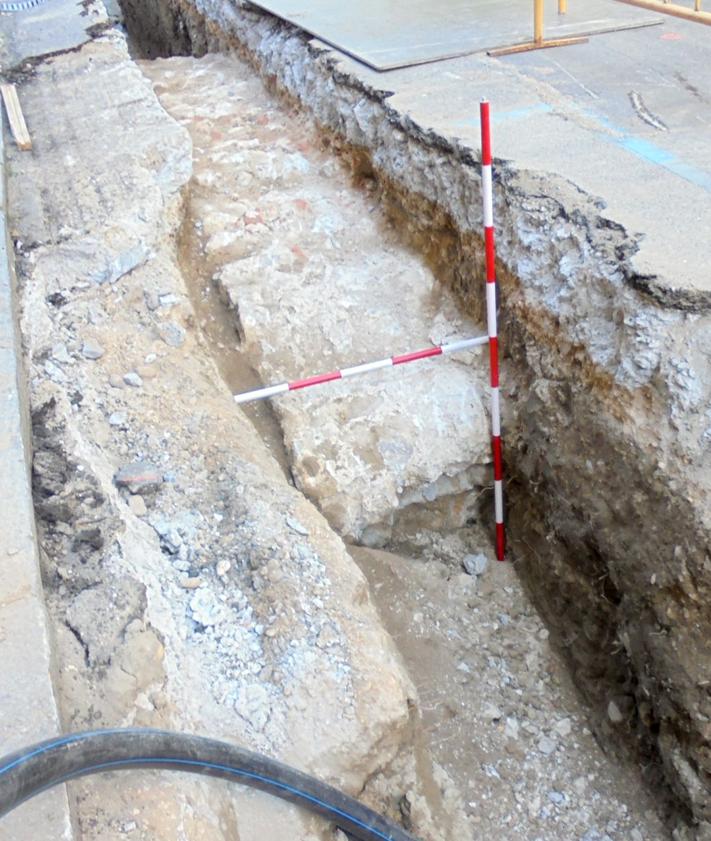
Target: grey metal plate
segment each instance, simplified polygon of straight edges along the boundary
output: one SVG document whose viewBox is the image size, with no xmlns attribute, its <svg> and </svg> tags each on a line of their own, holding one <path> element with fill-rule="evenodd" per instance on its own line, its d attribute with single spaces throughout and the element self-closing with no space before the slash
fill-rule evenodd
<svg viewBox="0 0 711 841">
<path fill-rule="evenodd" d="M 25 60 L 79 47 L 92 37 L 87 30 L 94 26 L 106 23 L 108 19 L 103 4 L 78 0 L 49 0 L 31 9 L 14 13 L 0 15 L 0 61 L 4 70 L 17 65 Z"/>
<path fill-rule="evenodd" d="M 533 16 L 533 0 L 356 0 L 350 3 L 339 0 L 256 0 L 256 5 L 292 23 L 377 70 L 384 70 L 424 63 L 532 40 Z M 569 0 L 567 16 L 557 15 L 557 0 L 546 0 L 545 37 L 550 38 L 593 34 L 662 22 L 660 16 L 611 0 Z"/>
</svg>

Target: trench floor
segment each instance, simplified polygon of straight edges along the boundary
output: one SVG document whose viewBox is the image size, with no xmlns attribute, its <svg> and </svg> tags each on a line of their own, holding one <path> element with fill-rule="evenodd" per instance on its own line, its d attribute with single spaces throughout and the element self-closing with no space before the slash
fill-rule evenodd
<svg viewBox="0 0 711 841">
<path fill-rule="evenodd" d="M 486 531 L 479 525 L 451 524 L 413 508 L 388 550 L 351 546 L 351 554 L 366 575 L 385 626 L 394 639 L 420 694 L 423 742 L 459 789 L 475 838 L 495 832 L 509 838 L 588 840 L 666 838 L 652 801 L 639 787 L 636 769 L 620 765 L 599 748 L 560 655 L 518 581 L 513 565 L 494 564 Z M 234 273 L 228 295 L 218 279 L 224 267 L 269 251 L 255 240 L 304 241 L 305 228 L 302 216 L 277 210 L 294 204 L 294 176 L 284 177 L 282 150 L 298 149 L 305 169 L 316 168 L 331 198 L 335 183 L 343 207 L 369 207 L 369 215 L 380 228 L 388 260 L 397 249 L 397 232 L 389 229 L 369 202 L 367 185 L 344 187 L 345 176 L 339 161 L 329 158 L 312 126 L 267 94 L 249 68 L 234 58 L 209 55 L 202 59 L 173 59 L 141 63 L 165 108 L 188 129 L 193 140 L 194 174 L 180 245 L 183 272 L 207 351 L 232 392 L 254 387 L 275 368 L 264 364 L 264 353 L 245 337 L 242 321 L 254 306 L 254 272 Z M 285 447 L 280 416 L 264 403 L 245 410 L 287 476 L 293 469 L 293 447 Z M 330 283 L 329 260 L 337 267 L 343 256 L 337 247 L 318 255 L 326 267 L 320 289 L 308 292 L 332 301 L 339 288 Z M 347 248 L 377 263 L 371 228 L 349 232 Z M 276 310 L 298 311 L 297 303 L 281 296 L 273 303 L 259 301 L 268 314 L 259 323 L 280 322 Z M 357 318 L 339 320 L 345 346 L 350 345 L 361 326 Z M 481 575 L 468 575 L 461 565 L 466 554 L 483 556 Z M 333 367 L 333 349 L 311 356 L 315 370 Z M 398 335 L 397 317 L 380 310 L 375 318 L 393 321 L 393 334 Z M 261 264 L 266 288 L 273 284 L 268 260 Z M 411 264 L 418 259 L 402 248 L 401 261 Z M 220 169 L 233 171 L 227 190 Z M 309 222 L 307 233 L 319 227 L 318 213 Z M 276 344 L 279 338 L 269 331 L 264 343 Z M 302 321 L 293 328 L 307 332 L 312 325 Z M 289 248 L 299 262 L 304 254 Z M 364 492 L 356 485 L 349 493 Z"/>
</svg>

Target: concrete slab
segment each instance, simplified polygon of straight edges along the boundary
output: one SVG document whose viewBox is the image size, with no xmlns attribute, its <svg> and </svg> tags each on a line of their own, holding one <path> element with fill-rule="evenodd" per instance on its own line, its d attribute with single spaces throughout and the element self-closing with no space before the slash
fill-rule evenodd
<svg viewBox="0 0 711 841">
<path fill-rule="evenodd" d="M 4 140 L 0 138 L 0 409 L 0 495 L 3 500 L 0 517 L 0 657 L 5 675 L 0 687 L 0 755 L 60 733 L 61 727 L 53 682 L 52 645 L 40 571 L 29 465 L 31 461 L 28 409 L 14 295 L 13 257 L 7 231 Z M 0 59 L 5 72 L 28 60 L 73 49 L 91 40 L 92 27 L 108 22 L 103 5 L 72 0 L 56 0 L 30 10 L 3 16 L 0 20 Z M 66 791 L 62 786 L 18 808 L 0 822 L 0 841 L 69 841 L 74 837 Z"/>
<path fill-rule="evenodd" d="M 14 277 L 10 267 L 12 258 L 7 236 L 4 169 L 0 179 L 0 495 L 3 501 L 0 511 L 0 661 L 3 667 L 3 679 L 0 683 L 0 756 L 60 732 L 59 718 L 52 680 L 52 649 L 40 575 L 29 469 L 30 462 L 27 408 L 14 301 Z M 63 786 L 18 809 L 0 822 L 0 841 L 68 841 L 73 837 L 66 794 Z M 3 142 L 0 137 L 0 161 L 4 160 Z"/>
<path fill-rule="evenodd" d="M 76 0 L 52 0 L 45 4 L 25 11 L 4 15 L 0 20 L 0 60 L 4 69 L 12 68 L 26 60 L 78 47 L 90 40 L 93 28 L 107 24 L 109 19 L 102 3 L 80 2 Z"/>
<path fill-rule="evenodd" d="M 622 226 L 639 245 L 633 260 L 637 283 L 663 305 L 697 310 L 711 308 L 711 276 L 708 241 L 701 231 L 711 217 L 711 147 L 707 141 L 711 119 L 711 78 L 706 69 L 711 61 L 711 44 L 706 27 L 669 17 L 659 26 L 598 36 L 587 44 L 496 59 L 477 54 L 435 64 L 378 73 L 345 55 L 340 56 L 341 67 L 372 89 L 389 92 L 388 105 L 419 127 L 479 153 L 478 101 L 485 96 L 493 103 L 495 156 L 522 171 L 560 176 L 599 201 L 609 221 Z"/>
<path fill-rule="evenodd" d="M 420 64 L 529 41 L 534 37 L 531 0 L 510 0 L 506 4 L 496 0 L 385 0 L 364 0 L 356 6 L 323 0 L 260 0 L 257 5 L 296 25 L 376 69 L 383 70 Z M 572 3 L 567 15 L 558 15 L 555 4 L 547 3 L 545 22 L 547 37 L 556 38 L 591 34 L 636 26 L 652 25 L 662 20 L 659 16 L 605 0 L 585 0 L 585 3 Z"/>
</svg>

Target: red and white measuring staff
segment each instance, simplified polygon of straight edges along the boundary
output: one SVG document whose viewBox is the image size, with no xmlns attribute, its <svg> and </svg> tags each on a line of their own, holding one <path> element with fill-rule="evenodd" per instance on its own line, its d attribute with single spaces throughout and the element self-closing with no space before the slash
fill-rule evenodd
<svg viewBox="0 0 711 841">
<path fill-rule="evenodd" d="M 305 379 L 282 383 L 239 394 L 234 396 L 235 401 L 240 404 L 268 398 L 291 391 L 319 385 L 329 382 L 371 372 L 377 370 L 468 349 L 486 344 L 489 340 L 487 336 L 461 340 L 367 363 L 313 376 Z"/>
<path fill-rule="evenodd" d="M 499 561 L 503 561 L 505 554 L 505 534 L 503 504 L 503 466 L 500 409 L 498 335 L 497 330 L 497 289 L 495 259 L 495 236 L 493 216 L 492 158 L 491 143 L 490 106 L 489 101 L 483 100 L 480 105 L 482 184 L 486 269 L 487 324 L 489 339 L 491 402 L 492 446 L 494 473 L 495 518 L 496 526 L 496 553 Z"/>
</svg>

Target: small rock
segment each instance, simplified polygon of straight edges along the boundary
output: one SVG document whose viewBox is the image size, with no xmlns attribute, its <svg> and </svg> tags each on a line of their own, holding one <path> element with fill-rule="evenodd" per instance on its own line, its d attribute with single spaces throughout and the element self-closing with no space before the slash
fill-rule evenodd
<svg viewBox="0 0 711 841">
<path fill-rule="evenodd" d="M 61 369 L 50 360 L 46 360 L 44 364 L 44 370 L 48 377 L 55 383 L 62 384 L 66 382 L 67 377 Z"/>
<path fill-rule="evenodd" d="M 144 291 L 144 298 L 147 308 L 151 311 L 155 311 L 160 305 L 159 297 L 156 293 L 152 292 Z"/>
<path fill-rule="evenodd" d="M 297 520 L 288 516 L 286 518 L 286 523 L 288 527 L 298 534 L 304 536 L 308 536 L 309 534 L 308 530 Z"/>
<path fill-rule="evenodd" d="M 462 561 L 462 564 L 466 572 L 470 575 L 475 576 L 479 576 L 483 575 L 487 568 L 488 564 L 488 559 L 484 554 L 481 553 L 477 554 L 470 554 L 465 556 Z"/>
<path fill-rule="evenodd" d="M 152 465 L 146 462 L 139 462 L 122 467 L 114 476 L 114 482 L 119 487 L 125 487 L 129 490 L 131 494 L 136 494 L 146 491 L 150 492 L 158 489 L 162 483 L 162 476 L 159 470 Z"/>
<path fill-rule="evenodd" d="M 129 372 L 124 375 L 123 380 L 127 385 L 137 388 L 139 388 L 143 385 L 143 381 L 141 377 L 135 372 Z"/>
<path fill-rule="evenodd" d="M 179 531 L 175 528 L 171 527 L 161 538 L 161 542 L 163 546 L 169 553 L 174 555 L 178 554 L 183 547 L 183 541 Z"/>
<path fill-rule="evenodd" d="M 624 721 L 624 717 L 620 709 L 615 701 L 611 700 L 608 705 L 607 712 L 608 717 L 613 724 L 619 724 Z"/>
<path fill-rule="evenodd" d="M 84 341 L 81 352 L 84 357 L 91 360 L 98 360 L 103 356 L 105 352 L 102 346 L 95 342 L 89 341 Z"/>
<path fill-rule="evenodd" d="M 503 716 L 503 712 L 495 705 L 491 704 L 487 704 L 485 707 L 483 712 L 484 716 L 494 721 L 500 720 Z"/>
<path fill-rule="evenodd" d="M 554 790 L 550 790 L 547 795 L 549 800 L 556 805 L 563 805 L 566 799 L 564 794 Z"/>
<path fill-rule="evenodd" d="M 157 328 L 160 338 L 168 345 L 176 348 L 182 346 L 185 341 L 186 331 L 179 325 L 173 322 L 164 322 L 159 324 Z"/>
<path fill-rule="evenodd" d="M 123 389 L 124 385 L 123 378 L 119 375 L 113 374 L 109 376 L 109 383 L 110 387 L 117 389 Z"/>
<path fill-rule="evenodd" d="M 130 496 L 128 504 L 131 511 L 135 516 L 140 517 L 145 516 L 147 509 L 145 502 L 142 496 L 138 494 Z"/>
<path fill-rule="evenodd" d="M 221 577 L 225 575 L 231 567 L 231 563 L 226 560 L 222 560 L 217 563 L 216 567 L 216 571 L 217 575 Z"/>
<path fill-rule="evenodd" d="M 66 345 L 60 343 L 53 347 L 51 355 L 53 360 L 62 364 L 70 364 L 72 360 L 68 352 Z"/>
<path fill-rule="evenodd" d="M 219 623 L 225 616 L 225 612 L 224 608 L 218 601 L 215 595 L 208 588 L 198 589 L 190 601 L 190 608 L 193 620 L 202 625 L 208 627 Z"/>
<path fill-rule="evenodd" d="M 160 294 L 158 297 L 160 306 L 165 308 L 174 306 L 179 303 L 180 299 L 175 294 L 169 293 L 164 294 Z"/>
<path fill-rule="evenodd" d="M 504 729 L 504 733 L 507 738 L 515 740 L 518 739 L 519 733 L 519 723 L 515 718 L 511 717 L 507 717 Z"/>
<path fill-rule="evenodd" d="M 572 731 L 572 724 L 570 718 L 564 718 L 557 722 L 554 728 L 558 735 L 564 738 L 568 736 Z"/>
<path fill-rule="evenodd" d="M 158 358 L 156 353 L 148 353 L 143 361 L 147 364 L 151 364 L 154 363 L 157 359 Z"/>
<path fill-rule="evenodd" d="M 143 380 L 150 380 L 156 378 L 159 372 L 154 368 L 147 365 L 142 365 L 137 367 L 136 372 L 141 378 Z"/>
<path fill-rule="evenodd" d="M 194 590 L 198 588 L 202 585 L 203 581 L 200 577 L 188 577 L 182 578 L 179 582 L 179 584 L 183 589 Z M 211 623 L 206 622 L 202 622 L 199 618 L 195 620 L 198 621 L 202 624 L 206 625 Z"/>
<path fill-rule="evenodd" d="M 127 413 L 124 411 L 118 411 L 112 413 L 109 417 L 108 421 L 110 425 L 116 427 L 125 425 L 127 418 Z"/>
<path fill-rule="evenodd" d="M 552 739 L 547 736 L 543 736 L 538 743 L 538 748 L 540 752 L 547 756 L 551 755 L 556 749 L 556 742 Z"/>
</svg>

